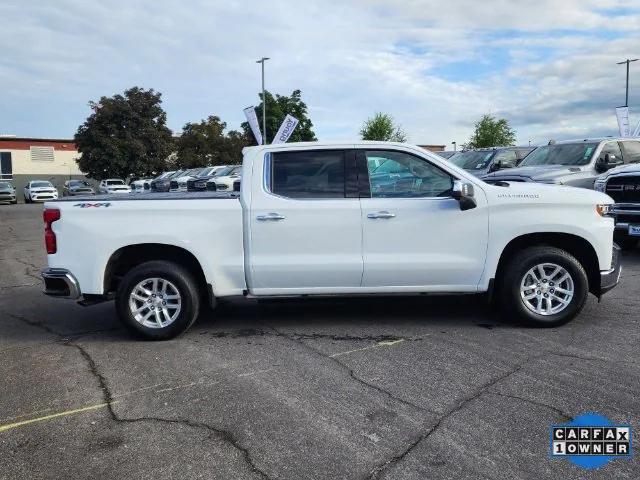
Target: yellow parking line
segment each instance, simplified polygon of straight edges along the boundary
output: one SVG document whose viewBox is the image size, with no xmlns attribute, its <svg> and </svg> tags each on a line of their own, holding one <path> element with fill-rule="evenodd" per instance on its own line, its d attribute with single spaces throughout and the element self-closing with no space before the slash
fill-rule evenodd
<svg viewBox="0 0 640 480">
<path fill-rule="evenodd" d="M 405 339 L 400 339 L 396 340 L 390 340 L 378 342 L 376 344 L 361 348 L 337 353 L 330 355 L 331 359 L 332 358 L 352 353 L 357 352 L 363 351 L 376 348 L 394 346 L 405 341 Z"/>
<path fill-rule="evenodd" d="M 48 415 L 31 419 L 13 423 L 2 425 L 0 425 L 0 433 L 11 429 L 38 422 L 46 421 L 54 418 L 76 414 L 107 407 L 110 403 L 103 403 L 101 404 L 93 405 L 81 408 L 69 410 Z M 117 402 L 111 402 L 112 404 Z"/>
</svg>

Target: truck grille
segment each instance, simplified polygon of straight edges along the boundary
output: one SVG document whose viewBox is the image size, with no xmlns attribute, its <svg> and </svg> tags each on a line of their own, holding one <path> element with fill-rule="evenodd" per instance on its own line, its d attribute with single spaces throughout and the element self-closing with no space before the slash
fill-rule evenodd
<svg viewBox="0 0 640 480">
<path fill-rule="evenodd" d="M 608 180 L 605 189 L 605 193 L 612 197 L 616 203 L 640 203 L 640 177 L 634 176 L 626 176 L 622 177 L 615 177 Z"/>
</svg>

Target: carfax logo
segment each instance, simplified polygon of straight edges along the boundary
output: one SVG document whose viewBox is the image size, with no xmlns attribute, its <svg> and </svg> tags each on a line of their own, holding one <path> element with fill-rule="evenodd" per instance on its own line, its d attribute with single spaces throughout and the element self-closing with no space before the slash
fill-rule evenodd
<svg viewBox="0 0 640 480">
<path fill-rule="evenodd" d="M 598 414 L 588 413 L 577 417 L 567 424 L 551 426 L 551 456 L 556 457 L 566 457 L 575 464 L 584 468 L 598 468 L 617 458 L 630 458 L 632 446 L 632 433 L 629 425 L 615 425 L 606 417 Z"/>
<path fill-rule="evenodd" d="M 90 208 L 109 207 L 111 204 L 107 202 L 99 202 L 97 203 L 79 203 L 74 205 L 74 207 L 86 208 Z"/>
</svg>

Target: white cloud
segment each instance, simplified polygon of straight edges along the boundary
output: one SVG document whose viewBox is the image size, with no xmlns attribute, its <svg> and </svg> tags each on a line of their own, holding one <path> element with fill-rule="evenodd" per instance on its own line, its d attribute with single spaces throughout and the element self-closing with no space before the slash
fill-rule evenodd
<svg viewBox="0 0 640 480">
<path fill-rule="evenodd" d="M 462 143 L 468 138 L 474 121 L 486 111 L 510 117 L 523 141 L 595 132 L 608 133 L 616 128 L 612 108 L 623 93 L 623 71 L 614 62 L 638 53 L 640 14 L 616 9 L 636 7 L 636 2 L 596 0 L 476 1 L 361 1 L 285 2 L 131 1 L 93 2 L 66 0 L 53 3 L 42 1 L 2 3 L 0 39 L 5 48 L 0 58 L 1 130 L 24 135 L 70 136 L 88 113 L 87 101 L 137 85 L 162 91 L 170 126 L 177 130 L 186 122 L 217 114 L 236 129 L 242 120 L 242 108 L 257 101 L 260 68 L 254 61 L 264 55 L 272 58 L 267 63 L 267 88 L 281 94 L 300 87 L 320 139 L 355 137 L 363 120 L 377 110 L 391 113 L 416 143 Z M 636 86 L 632 92 L 640 102 L 640 91 Z M 450 65 L 454 73 L 441 73 Z"/>
</svg>

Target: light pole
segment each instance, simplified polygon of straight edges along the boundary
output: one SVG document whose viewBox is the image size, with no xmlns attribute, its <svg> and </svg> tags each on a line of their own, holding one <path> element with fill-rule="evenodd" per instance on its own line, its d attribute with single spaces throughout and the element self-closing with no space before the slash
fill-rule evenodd
<svg viewBox="0 0 640 480">
<path fill-rule="evenodd" d="M 265 61 L 270 59 L 268 57 L 263 57 L 255 62 L 261 64 L 262 78 L 262 94 L 263 108 L 262 117 L 263 115 L 262 124 L 263 130 L 262 134 L 263 138 L 263 144 L 267 144 L 266 123 L 266 108 L 265 85 L 265 78 L 264 73 Z"/>
<path fill-rule="evenodd" d="M 627 60 L 621 62 L 617 62 L 618 65 L 626 64 L 626 88 L 625 103 L 625 107 L 628 107 L 629 85 L 629 64 L 638 60 L 638 58 L 634 58 L 636 59 L 625 59 Z"/>
<path fill-rule="evenodd" d="M 457 142 L 455 141 L 453 141 L 452 144 L 454 148 L 454 152 L 457 151 Z"/>
</svg>

